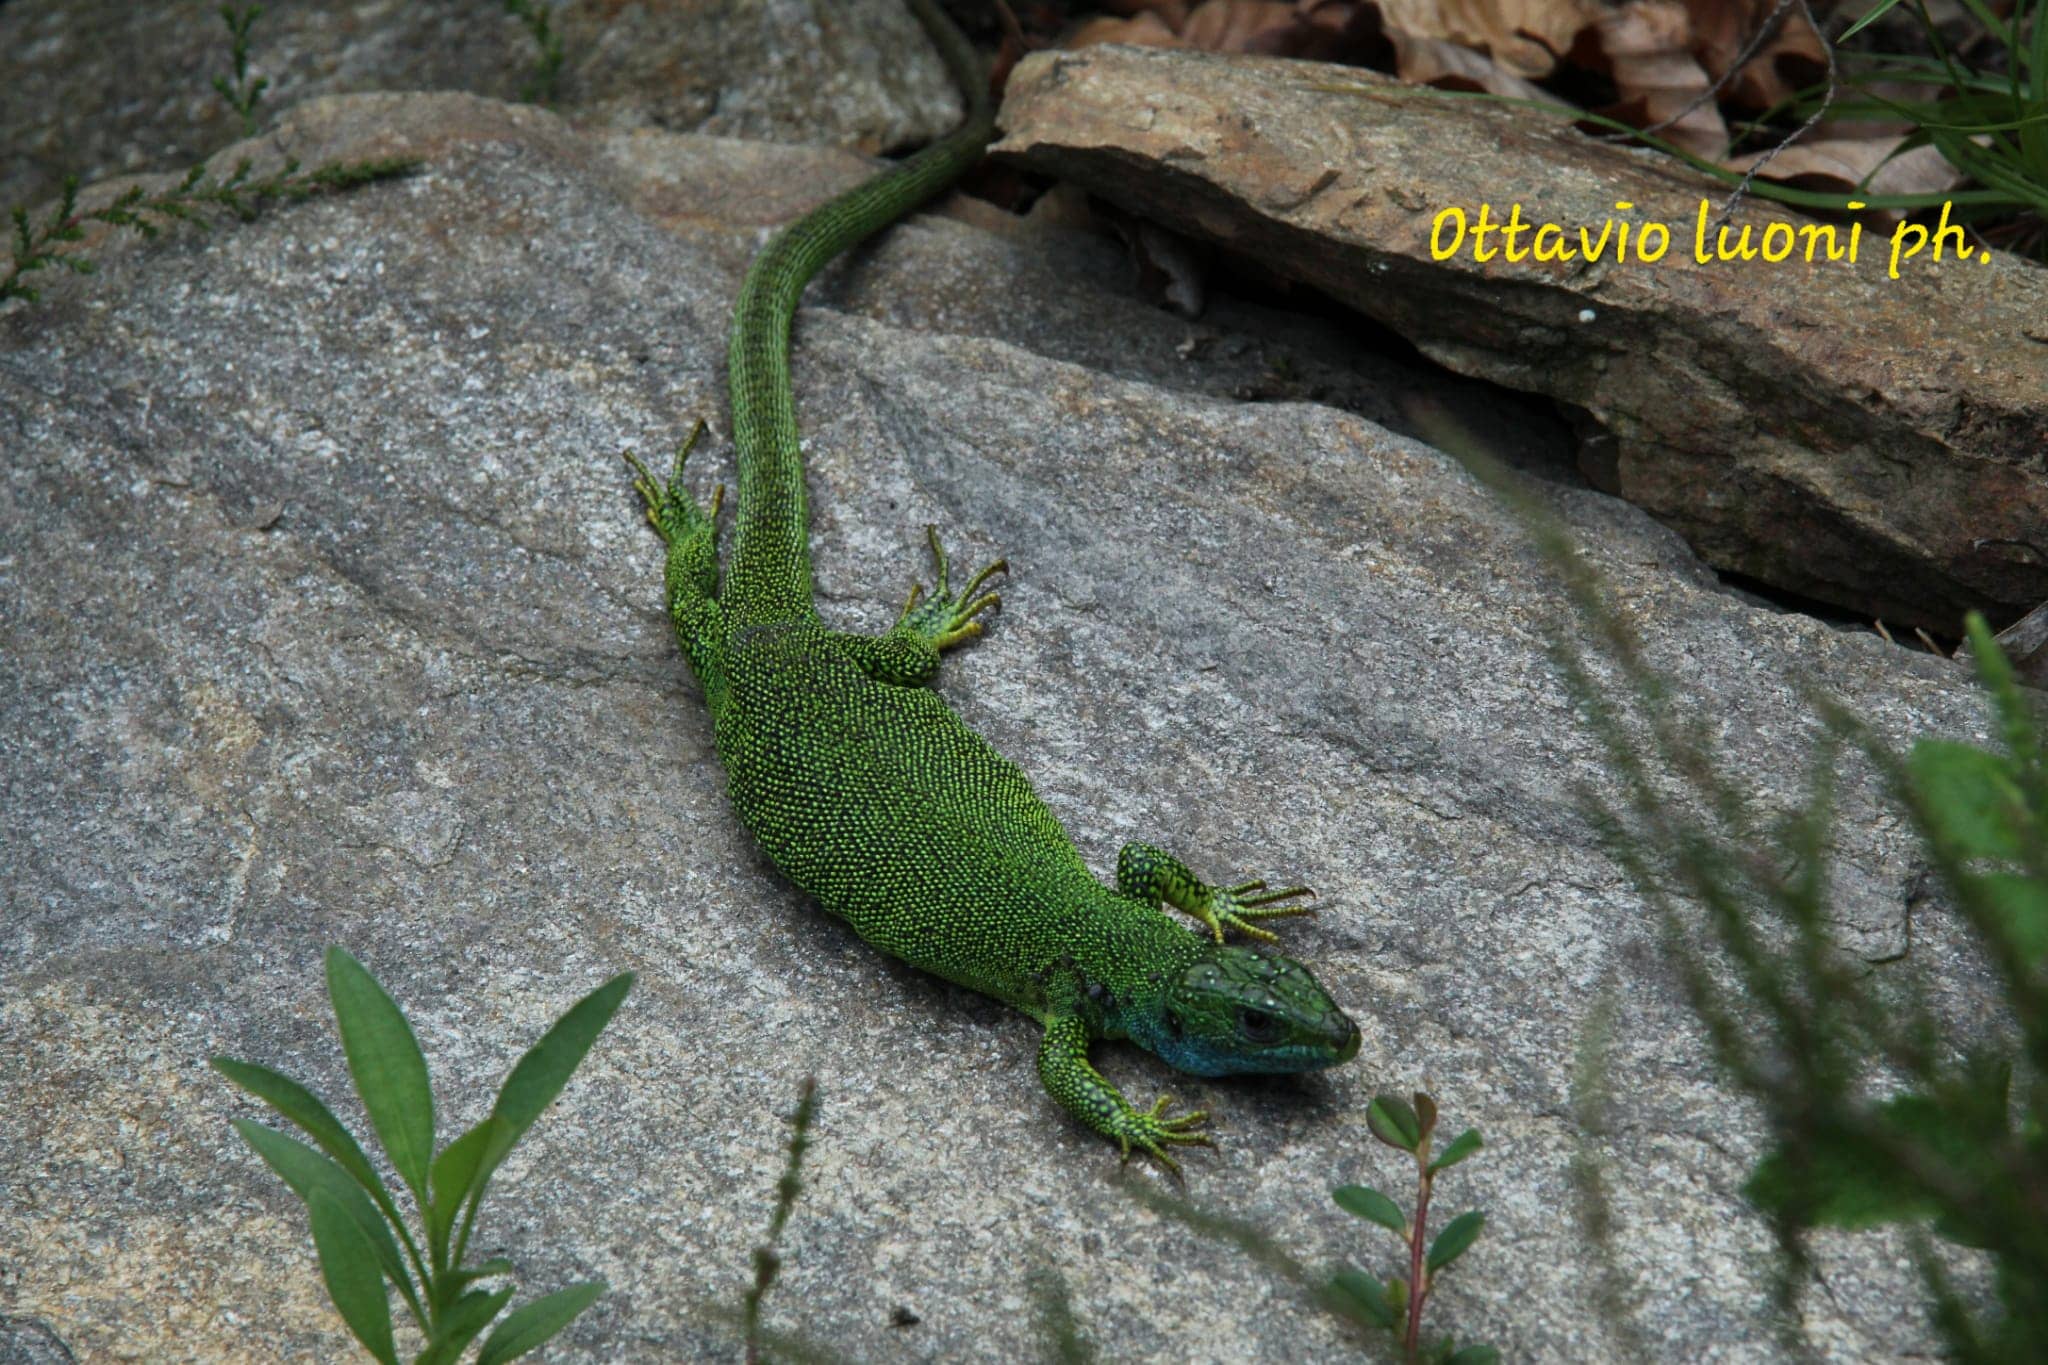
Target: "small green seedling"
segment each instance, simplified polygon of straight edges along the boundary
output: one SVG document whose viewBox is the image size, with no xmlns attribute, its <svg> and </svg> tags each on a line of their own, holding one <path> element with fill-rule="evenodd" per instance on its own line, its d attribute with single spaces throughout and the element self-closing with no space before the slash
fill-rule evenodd
<svg viewBox="0 0 2048 1365">
<path fill-rule="evenodd" d="M 269 1105 L 311 1139 L 312 1145 L 247 1119 L 232 1120 L 237 1132 L 306 1203 L 322 1274 L 330 1297 L 353 1335 L 378 1362 L 398 1365 L 388 1293 L 396 1288 L 426 1341 L 413 1365 L 452 1365 L 504 1308 L 515 1291 L 475 1289 L 476 1281 L 508 1275 L 513 1265 L 502 1257 L 466 1265 L 470 1237 L 489 1181 L 504 1159 L 565 1085 L 632 986 L 632 973 L 616 975 L 572 1006 L 514 1066 L 485 1119 L 436 1151 L 435 1109 L 426 1063 L 404 1014 L 365 968 L 342 948 L 326 953 L 327 983 L 350 1074 L 384 1151 L 414 1203 L 421 1235 L 416 1239 L 361 1145 L 316 1095 L 296 1081 L 261 1065 L 217 1056 L 211 1064 L 227 1079 Z M 482 1343 L 477 1365 L 501 1365 L 541 1346 L 578 1316 L 606 1287 L 591 1280 L 530 1301 L 504 1318 Z"/>
<path fill-rule="evenodd" d="M 560 35 L 553 27 L 551 5 L 545 0 L 503 0 L 505 12 L 521 21 L 535 45 L 536 57 L 531 73 L 521 92 L 521 98 L 544 104 L 551 103 L 555 99 L 564 53 Z"/>
<path fill-rule="evenodd" d="M 253 135 L 257 130 L 256 107 L 269 84 L 268 78 L 258 77 L 252 81 L 247 73 L 251 29 L 263 12 L 261 6 L 253 4 L 242 8 L 222 5 L 219 13 L 230 34 L 233 79 L 223 76 L 214 77 L 213 87 L 221 97 L 241 118 L 245 135 Z"/>
<path fill-rule="evenodd" d="M 1427 1221 L 1435 1176 L 1480 1150 L 1484 1143 L 1477 1129 L 1466 1129 L 1433 1155 L 1437 1110 L 1431 1095 L 1417 1091 L 1410 1101 L 1394 1095 L 1380 1095 L 1367 1108 L 1369 1130 L 1382 1142 L 1414 1157 L 1417 1175 L 1415 1209 L 1412 1220 L 1391 1197 L 1369 1186 L 1347 1185 L 1332 1190 L 1333 1200 L 1344 1210 L 1385 1228 L 1407 1244 L 1409 1273 L 1382 1281 L 1368 1273 L 1351 1268 L 1337 1273 L 1325 1297 L 1330 1306 L 1350 1318 L 1394 1333 L 1409 1365 L 1497 1365 L 1499 1354 L 1491 1345 L 1458 1346 L 1447 1337 L 1425 1348 L 1421 1339 L 1421 1318 L 1436 1278 L 1475 1243 L 1484 1227 L 1484 1213 L 1473 1209 L 1456 1216 L 1432 1241 L 1427 1239 Z"/>
</svg>

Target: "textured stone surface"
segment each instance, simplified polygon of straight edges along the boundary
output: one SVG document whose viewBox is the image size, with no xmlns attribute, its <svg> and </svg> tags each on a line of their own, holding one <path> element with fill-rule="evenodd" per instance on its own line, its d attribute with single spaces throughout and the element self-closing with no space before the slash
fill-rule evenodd
<svg viewBox="0 0 2048 1365">
<path fill-rule="evenodd" d="M 1310 283 L 1392 327 L 1449 368 L 1585 408 L 1605 431 L 1586 457 L 1588 475 L 1678 528 L 1708 561 L 1809 597 L 1956 635 L 1966 607 L 1989 607 L 2000 625 L 2048 598 L 2048 272 L 2003 255 L 1966 264 L 1908 261 L 1888 280 L 1883 234 L 1866 234 L 1858 263 L 1690 264 L 1692 225 L 1702 198 L 1720 204 L 1723 189 L 1666 161 L 1600 145 L 1528 111 L 1447 98 L 1349 69 L 1128 47 L 1034 56 L 1013 73 L 1003 112 L 1004 151 L 1139 213 Z M 1598 231 L 1607 219 L 1671 223 L 1672 253 L 1658 264 L 1488 262 L 1430 259 L 1431 221 L 1448 205 L 1475 216 L 1482 201 L 1501 219 L 1518 203 L 1524 219 Z M 1752 198 L 1740 223 L 1800 222 Z"/>
<path fill-rule="evenodd" d="M 542 0 L 553 8 L 564 51 L 557 108 L 572 117 L 624 127 L 647 126 L 879 150 L 917 143 L 949 127 L 959 107 L 946 77 L 900 0 Z M 238 118 L 214 92 L 211 79 L 231 72 L 229 44 L 216 0 L 13 0 L 0 7 L 0 49 L 9 59 L 0 88 L 0 208 L 49 196 L 67 173 L 91 179 L 181 166 L 241 134 Z M 531 75 L 537 49 L 520 22 L 505 15 L 501 0 L 351 0 L 269 0 L 252 33 L 251 74 L 269 79 L 260 109 L 264 121 L 309 97 L 372 90 L 461 90 L 510 99 L 518 96 Z"/>
<path fill-rule="evenodd" d="M 701 413 L 719 425 L 727 301 L 760 227 L 859 172 L 855 157 L 692 137 L 576 134 L 548 113 L 459 96 L 370 96 L 301 107 L 282 135 L 305 158 L 416 152 L 422 173 L 214 234 L 110 249 L 104 270 L 0 318 L 0 848 L 0 1341 L 100 1360 L 341 1358 L 298 1205 L 226 1126 L 254 1110 L 204 1067 L 216 1051 L 276 1064 L 339 1101 L 346 1087 L 318 979 L 325 946 L 348 945 L 407 1006 L 448 1102 L 444 1135 L 477 1118 L 510 1061 L 576 994 L 629 967 L 642 984 L 506 1173 L 479 1236 L 537 1288 L 602 1274 L 613 1286 L 551 1360 L 668 1361 L 732 1349 L 694 1306 L 738 1303 L 799 1078 L 820 1077 L 823 1115 L 770 1318 L 866 1359 L 1024 1358 L 1031 1348 L 1025 1269 L 1042 1256 L 1071 1279 L 1076 1314 L 1110 1359 L 1321 1361 L 1344 1345 L 1331 1323 L 1233 1253 L 1188 1238 L 1123 1198 L 1115 1157 L 1039 1093 L 1027 1020 L 879 957 L 780 883 L 739 831 L 661 608 L 658 555 L 614 452 L 665 448 Z M 825 279 L 797 329 L 824 609 L 836 623 L 882 627 L 919 571 L 918 526 L 937 521 L 964 562 L 1002 550 L 1016 567 L 999 624 L 943 671 L 944 693 L 1034 776 L 1098 869 L 1136 836 L 1181 849 L 1205 870 L 1301 876 L 1321 891 L 1321 914 L 1287 935 L 1366 1030 L 1358 1063 L 1299 1081 L 1200 1082 L 1117 1047 L 1098 1060 L 1137 1096 L 1167 1089 L 1220 1115 L 1224 1145 L 1189 1162 L 1199 1198 L 1271 1228 L 1307 1259 L 1383 1264 L 1384 1245 L 1327 1201 L 1332 1184 L 1400 1179 L 1362 1120 L 1375 1090 L 1424 1084 L 1490 1143 L 1443 1195 L 1490 1211 L 1489 1234 L 1441 1291 L 1438 1325 L 1536 1362 L 1628 1359 L 1599 1329 L 1569 1197 L 1571 1055 L 1595 989 L 1621 990 L 1611 1156 L 1629 1280 L 1660 1358 L 1744 1362 L 1770 1354 L 1765 1231 L 1735 1195 L 1758 1134 L 1718 1085 L 1649 941 L 1646 909 L 1574 814 L 1573 784 L 1603 779 L 1542 650 L 1560 608 L 1520 530 L 1448 457 L 1328 405 L 1236 402 L 1238 333 L 1183 352 L 1188 324 L 1132 304 L 1099 248 L 967 211 L 915 220 Z M 1800 687 L 1836 692 L 1889 735 L 1979 733 L 1984 717 L 1959 667 L 1727 595 L 1674 534 L 1609 496 L 1552 484 L 1548 494 L 1765 802 L 1790 803 L 1811 729 Z M 1879 1235 L 1827 1243 L 1806 1324 L 1830 1360 L 1927 1348 L 1901 1244 Z M 1872 960 L 1906 949 L 1912 839 L 1847 773 L 1843 923 Z M 1909 944 L 1962 1014 L 1984 998 L 1944 917 L 1916 909 Z M 731 476 L 714 439 L 698 477 Z"/>
</svg>

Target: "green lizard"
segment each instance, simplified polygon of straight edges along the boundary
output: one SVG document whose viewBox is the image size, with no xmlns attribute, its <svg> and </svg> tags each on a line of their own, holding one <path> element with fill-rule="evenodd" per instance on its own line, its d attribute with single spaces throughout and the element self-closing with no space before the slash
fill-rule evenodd
<svg viewBox="0 0 2048 1365">
<path fill-rule="evenodd" d="M 970 113 L 956 132 L 812 212 L 779 234 L 755 259 L 740 289 L 729 350 L 731 418 L 740 479 L 736 539 L 721 587 L 715 523 L 724 488 L 702 509 L 683 486 L 683 464 L 703 425 L 684 444 L 665 487 L 629 455 L 649 518 L 667 543 L 666 590 L 675 630 L 714 717 L 715 740 L 737 813 L 781 871 L 882 952 L 1013 1005 L 1045 1026 L 1037 1070 L 1060 1105 L 1130 1155 L 1140 1149 L 1178 1172 L 1169 1145 L 1210 1143 L 1203 1112 L 1175 1113 L 1171 1097 L 1139 1110 L 1089 1064 L 1092 1039 L 1129 1039 L 1195 1075 L 1296 1072 L 1331 1066 L 1357 1054 L 1360 1032 L 1299 963 L 1261 950 L 1224 945 L 1225 930 L 1271 941 L 1257 920 L 1305 913 L 1306 887 L 1209 886 L 1164 851 L 1138 843 L 1121 850 L 1114 890 L 1098 881 L 1019 768 L 996 752 L 928 688 L 943 651 L 978 635 L 998 596 L 982 589 L 1006 564 L 997 560 L 954 593 L 936 531 L 928 529 L 936 589 L 914 588 L 898 623 L 879 638 L 829 630 L 814 608 L 805 489 L 789 368 L 790 326 L 802 289 L 824 263 L 941 191 L 979 158 L 994 129 L 985 81 L 973 51 L 931 0 L 909 0 L 962 88 Z M 1207 932 L 1191 932 L 1161 910 L 1161 901 L 1201 921 Z"/>
</svg>

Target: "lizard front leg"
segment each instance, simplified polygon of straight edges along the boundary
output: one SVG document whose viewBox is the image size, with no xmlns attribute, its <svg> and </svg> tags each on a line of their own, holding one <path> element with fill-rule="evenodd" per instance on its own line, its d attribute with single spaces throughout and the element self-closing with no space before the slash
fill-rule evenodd
<svg viewBox="0 0 2048 1365">
<path fill-rule="evenodd" d="M 1157 847 L 1133 842 L 1120 850 L 1117 867 L 1117 891 L 1156 907 L 1162 902 L 1205 923 L 1217 943 L 1223 942 L 1226 927 L 1253 938 L 1275 943 L 1278 937 L 1251 921 L 1310 914 L 1313 908 L 1302 904 L 1278 905 L 1283 902 L 1315 894 L 1303 885 L 1268 891 L 1266 882 L 1255 880 L 1227 887 L 1207 884 L 1196 877 L 1185 864 Z"/>
<path fill-rule="evenodd" d="M 1088 1062 L 1089 1028 L 1077 1014 L 1059 1014 L 1049 1017 L 1038 1057 L 1038 1071 L 1045 1088 L 1068 1112 L 1095 1131 L 1118 1143 L 1126 1162 L 1134 1149 L 1145 1151 L 1177 1175 L 1181 1168 L 1165 1149 L 1171 1144 L 1214 1146 L 1210 1134 L 1194 1131 L 1207 1120 L 1204 1110 L 1176 1115 L 1168 1113 L 1174 1102 L 1170 1096 L 1161 1098 L 1148 1112 L 1137 1109 Z"/>
</svg>

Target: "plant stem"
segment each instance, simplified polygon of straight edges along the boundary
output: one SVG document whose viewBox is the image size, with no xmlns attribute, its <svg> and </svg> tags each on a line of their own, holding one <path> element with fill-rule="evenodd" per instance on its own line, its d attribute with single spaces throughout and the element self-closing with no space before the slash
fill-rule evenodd
<svg viewBox="0 0 2048 1365">
<path fill-rule="evenodd" d="M 801 1085 L 798 1106 L 791 1120 L 792 1130 L 785 1169 L 777 1187 L 777 1199 L 765 1242 L 754 1250 L 755 1281 L 744 1298 L 743 1319 L 746 1365 L 756 1365 L 762 1358 L 762 1337 L 760 1318 L 761 1303 L 779 1275 L 781 1263 L 775 1248 L 801 1190 L 801 1169 L 816 1108 L 816 1078 L 806 1078 Z"/>
<path fill-rule="evenodd" d="M 1433 1181 L 1428 1169 L 1429 1145 L 1426 1140 L 1416 1154 L 1418 1170 L 1418 1190 L 1415 1214 L 1411 1224 L 1409 1298 L 1404 1347 L 1406 1361 L 1413 1365 L 1420 1360 L 1420 1322 L 1428 1290 L 1428 1273 L 1425 1260 L 1427 1215 Z"/>
</svg>

